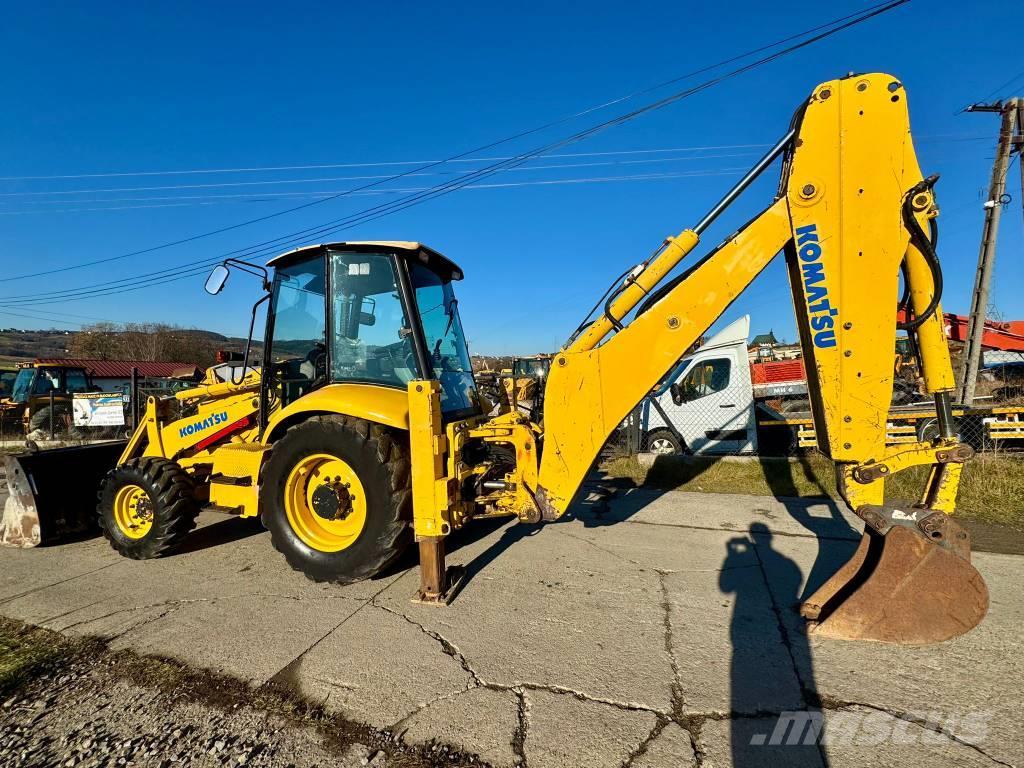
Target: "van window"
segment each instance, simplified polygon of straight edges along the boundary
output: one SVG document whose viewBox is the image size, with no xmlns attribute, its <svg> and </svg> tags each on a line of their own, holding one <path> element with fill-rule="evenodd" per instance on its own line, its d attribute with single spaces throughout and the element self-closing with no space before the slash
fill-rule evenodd
<svg viewBox="0 0 1024 768">
<path fill-rule="evenodd" d="M 729 358 L 717 358 L 699 361 L 690 370 L 679 384 L 686 401 L 692 401 L 726 389 L 729 385 L 731 367 Z"/>
</svg>

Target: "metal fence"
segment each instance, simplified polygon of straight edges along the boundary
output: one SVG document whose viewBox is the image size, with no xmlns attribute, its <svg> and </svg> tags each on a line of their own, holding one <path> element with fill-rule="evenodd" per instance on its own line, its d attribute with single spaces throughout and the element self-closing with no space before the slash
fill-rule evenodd
<svg viewBox="0 0 1024 768">
<path fill-rule="evenodd" d="M 146 401 L 150 396 L 163 397 L 173 394 L 174 390 L 192 383 L 174 382 L 181 386 L 170 386 L 164 382 L 140 381 L 126 387 L 122 394 L 123 425 L 87 427 L 74 425 L 71 409 L 54 407 L 57 403 L 51 398 L 46 417 L 27 423 L 23 413 L 20 409 L 0 409 L 0 444 L 8 448 L 16 448 L 25 444 L 26 440 L 66 443 L 84 443 L 122 438 L 129 436 L 144 413 Z"/>
<path fill-rule="evenodd" d="M 622 454 L 645 452 L 673 454 L 787 456 L 818 449 L 817 437 L 806 394 L 751 400 L 747 389 L 741 391 L 724 379 L 712 377 L 703 385 L 673 397 L 670 389 L 654 392 L 633 410 L 609 442 L 609 449 Z M 1010 380 L 990 380 L 985 388 L 989 392 L 978 397 L 972 407 L 954 407 L 954 422 L 958 438 L 979 452 L 999 452 L 1024 458 L 1024 397 L 1020 393 L 1021 383 Z M 916 393 L 893 406 L 886 423 L 886 441 L 889 446 L 934 439 L 938 434 L 933 401 Z"/>
</svg>

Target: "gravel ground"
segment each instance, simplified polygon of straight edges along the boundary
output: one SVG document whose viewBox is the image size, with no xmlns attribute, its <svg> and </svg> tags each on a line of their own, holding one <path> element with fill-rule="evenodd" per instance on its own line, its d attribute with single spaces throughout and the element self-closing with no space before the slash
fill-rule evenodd
<svg viewBox="0 0 1024 768">
<path fill-rule="evenodd" d="M 275 767 L 338 766 L 345 768 L 425 768 L 442 765 L 476 766 L 482 763 L 442 745 L 414 748 L 393 739 L 390 734 L 328 715 L 314 705 L 296 700 L 284 691 L 252 689 L 235 680 L 210 673 L 189 670 L 171 662 L 123 653 L 110 654 L 94 643 L 84 643 L 72 648 L 62 648 L 32 671 L 27 680 L 0 697 L 0 766 L 90 768 L 122 766 L 165 768 L 172 766 L 232 766 Z M 60 646 L 67 642 L 40 630 L 30 630 L 34 642 L 50 640 Z"/>
</svg>

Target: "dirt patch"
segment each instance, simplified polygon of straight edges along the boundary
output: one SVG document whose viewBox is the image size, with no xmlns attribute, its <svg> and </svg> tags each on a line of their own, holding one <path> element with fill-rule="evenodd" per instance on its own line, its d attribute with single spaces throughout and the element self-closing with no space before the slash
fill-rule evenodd
<svg viewBox="0 0 1024 768">
<path fill-rule="evenodd" d="M 256 687 L 215 672 L 191 669 L 173 661 L 125 652 L 110 652 L 97 640 L 76 640 L 0 617 L 0 765 L 89 767 L 129 765 L 162 768 L 173 766 L 340 766 L 344 768 L 417 768 L 482 765 L 478 759 L 445 745 L 412 746 L 395 739 L 391 733 L 353 722 L 274 684 Z"/>
</svg>

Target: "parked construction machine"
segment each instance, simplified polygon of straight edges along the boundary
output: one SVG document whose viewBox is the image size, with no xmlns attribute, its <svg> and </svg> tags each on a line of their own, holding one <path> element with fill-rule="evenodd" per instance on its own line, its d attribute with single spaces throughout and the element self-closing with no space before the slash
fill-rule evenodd
<svg viewBox="0 0 1024 768">
<path fill-rule="evenodd" d="M 344 583 L 372 577 L 390 565 L 414 539 L 420 548 L 420 600 L 444 602 L 453 589 L 453 571 L 445 570 L 445 536 L 476 518 L 511 515 L 528 524 L 563 517 L 609 436 L 633 407 L 659 383 L 693 343 L 781 251 L 787 261 L 819 448 L 835 462 L 840 494 L 866 527 L 857 554 L 801 607 L 813 630 L 823 636 L 905 643 L 935 642 L 961 634 L 981 621 L 989 606 L 986 585 L 970 561 L 970 536 L 953 518 L 961 470 L 973 451 L 956 440 L 949 415 L 953 376 L 942 326 L 940 269 L 936 254 L 936 177 L 923 177 L 913 148 L 904 84 L 888 74 L 853 75 L 819 85 L 801 105 L 784 137 L 697 224 L 672 237 L 607 290 L 596 318 L 589 318 L 554 356 L 546 381 L 542 424 L 515 410 L 492 417 L 475 386 L 453 286 L 463 272 L 441 254 L 417 242 L 340 242 L 301 248 L 274 258 L 264 279 L 269 303 L 262 366 L 235 380 L 206 382 L 166 398 L 149 398 L 142 423 L 101 485 L 98 516 L 107 539 L 122 555 L 145 560 L 180 547 L 203 505 L 244 517 L 259 515 L 288 564 L 315 580 Z M 915 337 L 939 426 L 935 440 L 886 447 L 884 424 L 890 403 L 901 267 L 907 279 L 907 328 Z M 777 197 L 760 214 L 671 279 L 669 275 L 700 242 L 701 234 L 760 174 L 781 157 L 782 172 Z M 906 503 L 885 500 L 885 479 L 916 465 L 931 468 L 919 498 Z M 232 266 L 260 274 L 262 267 L 232 261 L 216 268 L 206 286 L 214 294 L 222 289 Z"/>
<path fill-rule="evenodd" d="M 23 433 L 28 434 L 35 431 L 51 431 L 62 436 L 72 428 L 73 394 L 92 391 L 93 387 L 86 370 L 80 366 L 49 361 L 45 362 L 36 361 L 18 364 L 17 375 L 11 384 L 10 392 L 0 398 L 0 418 L 9 423 L 20 422 Z"/>
</svg>

